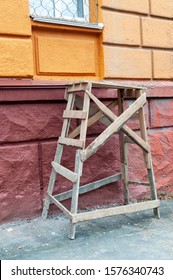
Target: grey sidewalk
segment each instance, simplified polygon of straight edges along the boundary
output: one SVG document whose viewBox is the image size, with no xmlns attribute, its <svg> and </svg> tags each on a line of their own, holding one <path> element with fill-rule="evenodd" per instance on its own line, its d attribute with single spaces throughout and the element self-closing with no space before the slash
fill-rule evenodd
<svg viewBox="0 0 173 280">
<path fill-rule="evenodd" d="M 161 220 L 154 218 L 152 210 L 143 212 L 111 217 L 102 219 L 93 220 L 88 222 L 82 223 L 77 226 L 76 240 L 68 240 L 67 235 L 69 221 L 62 215 L 52 216 L 44 222 L 40 217 L 29 221 L 22 221 L 6 224 L 0 226 L 0 260 L 17 259 L 24 260 L 28 259 L 43 260 L 65 260 L 78 259 L 82 260 L 87 259 L 94 260 L 105 259 L 109 260 L 113 259 L 122 260 L 148 259 L 154 260 L 158 259 L 173 260 L 173 200 L 165 200 L 161 202 Z"/>
</svg>

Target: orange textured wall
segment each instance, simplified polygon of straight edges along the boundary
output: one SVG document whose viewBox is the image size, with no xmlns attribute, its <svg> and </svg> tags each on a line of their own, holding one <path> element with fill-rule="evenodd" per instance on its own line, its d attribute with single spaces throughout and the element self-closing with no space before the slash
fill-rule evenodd
<svg viewBox="0 0 173 280">
<path fill-rule="evenodd" d="M 31 29 L 30 18 L 28 17 L 29 11 L 28 0 L 1 0 L 0 3 L 0 62 L 1 60 L 0 69 L 0 77 L 33 77 L 33 62 L 31 33 Z"/>
<path fill-rule="evenodd" d="M 173 1 L 167 0 L 164 1 L 160 0 L 109 0 L 111 1 L 102 0 L 102 7 L 103 19 L 105 26 L 103 34 L 104 63 L 105 67 L 104 78 L 119 79 L 145 79 L 149 80 L 168 79 L 173 79 L 173 53 L 172 55 L 173 39 L 172 35 L 173 29 L 173 25 L 172 21 L 173 13 Z"/>
<path fill-rule="evenodd" d="M 101 74 L 100 61 L 102 61 L 101 52 L 101 31 L 83 28 L 43 23 L 39 23 L 32 21 L 32 37 L 33 41 L 34 63 L 34 79 L 64 80 L 89 79 L 101 79 Z"/>
<path fill-rule="evenodd" d="M 102 59 L 101 42 L 101 31 L 97 29 L 91 29 L 76 27 L 72 27 L 64 25 L 40 23 L 32 21 L 30 17 L 29 4 L 29 0 L 0 0 L 0 59 L 1 63 L 0 68 L 0 78 L 31 78 L 37 80 L 65 80 L 88 79 L 100 79 L 102 76 L 101 67 L 100 67 Z M 89 4 L 95 3 L 91 0 Z"/>
<path fill-rule="evenodd" d="M 103 22 L 104 26 L 104 30 L 82 28 L 56 24 L 40 23 L 31 20 L 29 14 L 29 0 L 0 0 L 0 58 L 1 62 L 0 69 L 0 78 L 31 78 L 37 80 L 60 80 L 103 79 L 122 79 L 145 80 L 169 80 L 173 78 L 173 56 L 172 52 L 173 42 L 172 29 L 173 31 L 173 1 L 167 0 L 164 1 L 160 0 L 99 0 L 99 22 Z M 90 0 L 90 4 L 95 2 Z"/>
</svg>

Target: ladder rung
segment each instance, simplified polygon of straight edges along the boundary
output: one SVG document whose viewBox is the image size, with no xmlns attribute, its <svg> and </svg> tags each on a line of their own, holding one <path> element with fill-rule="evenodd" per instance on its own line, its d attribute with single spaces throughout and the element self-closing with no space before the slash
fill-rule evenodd
<svg viewBox="0 0 173 280">
<path fill-rule="evenodd" d="M 63 144 L 70 146 L 74 146 L 76 147 L 83 148 L 85 143 L 83 143 L 85 142 L 80 140 L 68 138 L 63 137 L 59 137 L 58 143 Z"/>
<path fill-rule="evenodd" d="M 73 110 L 65 110 L 63 114 L 63 118 L 69 118 L 82 119 L 86 119 L 87 115 L 87 111 Z"/>
<path fill-rule="evenodd" d="M 78 175 L 77 174 L 73 172 L 61 165 L 53 161 L 52 163 L 51 163 L 53 167 L 56 172 L 64 177 L 74 183 L 77 181 L 78 177 Z"/>
</svg>

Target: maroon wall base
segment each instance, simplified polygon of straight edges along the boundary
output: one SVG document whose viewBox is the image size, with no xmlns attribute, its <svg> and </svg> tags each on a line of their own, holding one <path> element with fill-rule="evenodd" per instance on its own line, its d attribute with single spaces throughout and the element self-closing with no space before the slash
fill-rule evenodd
<svg viewBox="0 0 173 280">
<path fill-rule="evenodd" d="M 28 218 L 40 214 L 42 207 L 42 202 L 46 192 L 51 169 L 51 161 L 53 160 L 56 147 L 56 143 L 61 131 L 62 123 L 62 114 L 66 104 L 63 99 L 64 89 L 64 85 L 46 84 L 39 85 L 29 81 L 15 82 L 1 81 L 0 86 L 0 214 L 0 221 L 3 222 L 19 218 Z M 155 175 L 159 196 L 173 194 L 173 87 L 173 83 L 166 83 L 161 82 L 154 85 L 149 85 L 148 94 L 148 104 L 145 106 L 147 121 L 148 134 L 151 146 Z M 83 175 L 81 179 L 82 184 L 100 179 L 113 174 L 120 169 L 118 136 L 113 136 L 99 151 L 84 164 L 84 168 Z M 95 191 L 81 196 L 79 202 L 79 208 L 93 207 L 115 203 L 123 203 L 121 181 Z M 146 181 L 146 174 L 143 159 L 142 151 L 135 145 L 129 145 L 129 156 L 131 155 L 129 162 L 129 168 L 130 180 Z M 130 196 L 132 201 L 139 199 L 145 199 L 149 194 L 149 189 L 145 186 L 130 186 Z M 63 159 L 63 164 L 69 168 L 73 168 L 74 158 L 74 149 L 66 147 Z M 88 129 L 88 143 L 92 141 L 105 127 L 99 124 Z M 116 93 L 109 90 L 95 90 L 96 94 L 107 101 L 113 99 Z M 58 177 L 59 185 L 55 187 L 55 192 L 61 192 L 70 188 L 69 182 Z M 129 124 L 133 129 L 138 130 L 139 127 L 137 122 L 134 118 Z M 128 100 L 127 105 L 132 101 Z M 69 201 L 65 204 L 69 205 Z"/>
</svg>

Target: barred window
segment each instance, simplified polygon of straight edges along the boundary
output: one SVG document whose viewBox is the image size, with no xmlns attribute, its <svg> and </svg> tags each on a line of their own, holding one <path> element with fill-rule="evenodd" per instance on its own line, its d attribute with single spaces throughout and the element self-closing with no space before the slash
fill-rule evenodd
<svg viewBox="0 0 173 280">
<path fill-rule="evenodd" d="M 87 23 L 98 24 L 98 18 L 97 9 L 98 7 L 97 0 L 29 0 L 30 6 L 30 13 L 32 18 L 37 18 L 48 20 L 46 21 L 51 20 L 82 23 Z"/>
</svg>

